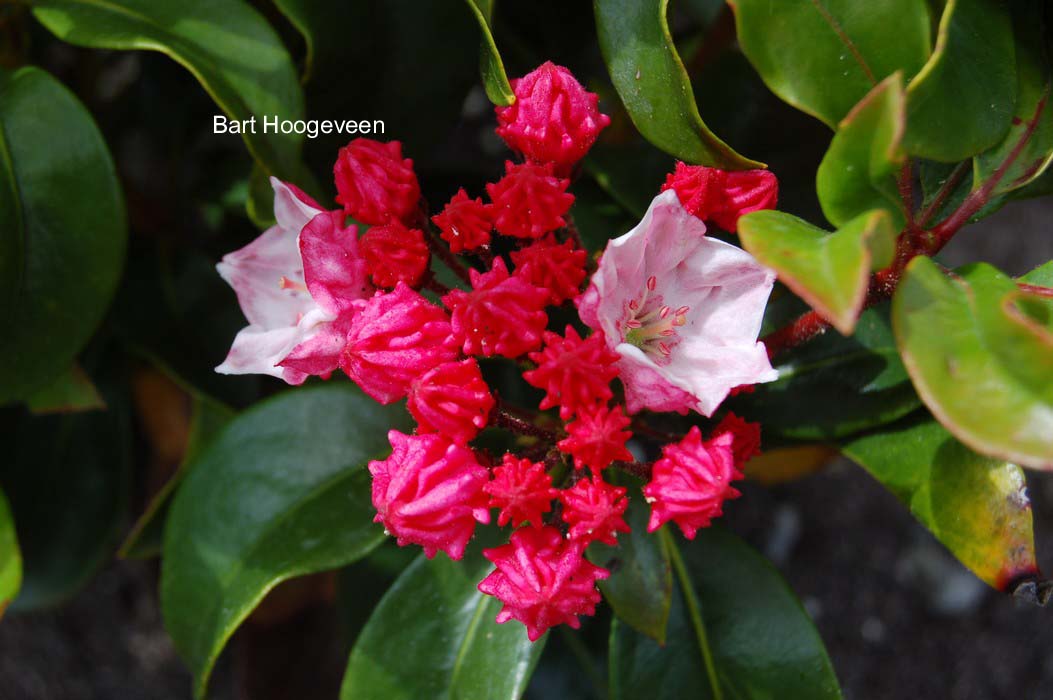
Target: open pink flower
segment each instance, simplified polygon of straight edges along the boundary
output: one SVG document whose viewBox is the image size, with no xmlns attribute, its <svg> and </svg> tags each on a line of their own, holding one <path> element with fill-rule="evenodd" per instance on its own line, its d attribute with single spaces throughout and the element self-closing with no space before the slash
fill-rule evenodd
<svg viewBox="0 0 1053 700">
<path fill-rule="evenodd" d="M 776 276 L 740 248 L 705 236 L 705 224 L 683 208 L 672 190 L 655 197 L 642 221 L 634 229 L 609 243 L 587 290 L 578 301 L 580 317 L 587 325 L 603 332 L 609 346 L 621 356 L 617 367 L 625 389 L 627 408 L 631 413 L 644 409 L 685 413 L 689 409 L 710 416 L 734 386 L 775 380 L 777 373 L 771 366 L 764 345 L 757 340 L 765 306 Z"/>
<path fill-rule="evenodd" d="M 589 562 L 583 557 L 583 544 L 564 540 L 558 529 L 547 526 L 539 529 L 524 528 L 512 533 L 510 544 L 483 551 L 484 556 L 497 566 L 478 586 L 479 590 L 500 600 L 505 605 L 495 619 L 500 624 L 516 618 L 526 626 L 528 638 L 535 642 L 548 628 L 565 623 L 575 629 L 580 627 L 579 615 L 592 615 L 601 597 L 595 586 L 595 581 L 608 578 L 610 572 Z"/>
<path fill-rule="evenodd" d="M 437 551 L 443 551 L 453 560 L 461 559 L 478 523 L 489 523 L 488 499 L 482 490 L 488 479 L 488 471 L 479 464 L 471 450 L 436 434 L 409 436 L 394 430 L 387 434 L 394 451 L 387 459 L 369 462 L 369 470 L 373 477 L 372 498 L 377 514 L 374 521 L 383 523 L 386 530 L 397 538 L 398 545 L 420 544 L 427 558 L 433 558 Z"/>
<path fill-rule="evenodd" d="M 249 325 L 238 333 L 225 360 L 215 371 L 225 374 L 266 374 L 280 378 L 291 384 L 301 384 L 310 373 L 326 376 L 336 367 L 334 347 L 341 340 L 340 324 L 335 322 L 355 301 L 372 293 L 363 260 L 359 254 L 355 226 L 344 227 L 342 212 L 323 212 L 317 203 L 296 187 L 271 178 L 275 194 L 274 210 L 277 223 L 248 245 L 225 256 L 217 266 L 218 273 L 233 287 Z M 293 355 L 298 359 L 287 364 L 286 360 Z"/>
</svg>

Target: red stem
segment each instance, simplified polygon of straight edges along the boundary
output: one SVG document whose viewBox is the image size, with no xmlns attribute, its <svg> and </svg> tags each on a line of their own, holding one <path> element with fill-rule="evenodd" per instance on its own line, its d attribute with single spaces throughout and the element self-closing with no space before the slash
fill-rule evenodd
<svg viewBox="0 0 1053 700">
<path fill-rule="evenodd" d="M 831 326 L 816 311 L 809 311 L 796 319 L 788 325 L 781 328 L 765 336 L 761 341 L 766 345 L 769 358 L 773 358 L 781 352 L 804 343 L 827 330 Z"/>
<path fill-rule="evenodd" d="M 898 238 L 895 259 L 891 266 L 876 273 L 871 282 L 864 308 L 892 296 L 909 261 L 919 255 L 931 256 L 940 251 L 961 227 L 988 203 L 992 193 L 1020 155 L 1036 129 L 1049 97 L 1048 87 L 1019 140 L 997 169 L 980 188 L 971 193 L 957 210 L 941 223 L 929 230 L 907 228 Z M 777 330 L 761 339 L 767 346 L 769 358 L 805 342 L 825 331 L 830 325 L 812 310 L 798 318 L 787 326 Z M 948 178 L 932 203 L 920 214 L 919 221 L 923 226 L 950 195 L 967 169 L 959 166 Z M 899 175 L 898 184 L 907 209 L 911 208 L 912 192 L 905 185 L 904 171 Z M 1053 289 L 1021 284 L 1022 289 L 1039 295 L 1053 297 Z"/>
<path fill-rule="evenodd" d="M 1036 129 L 1049 97 L 1049 87 L 1036 107 L 1035 113 L 1026 126 L 1024 133 L 1003 162 L 981 188 L 971 193 L 957 210 L 948 218 L 930 230 L 931 235 L 924 250 L 919 252 L 928 255 L 932 255 L 941 250 L 957 231 L 988 203 L 992 193 L 1024 149 Z"/>
<path fill-rule="evenodd" d="M 958 185 L 961 180 L 971 167 L 971 161 L 964 161 L 957 166 L 950 174 L 947 179 L 937 192 L 930 204 L 918 216 L 917 221 L 920 226 L 925 226 L 935 214 L 939 211 Z"/>
<path fill-rule="evenodd" d="M 1018 288 L 1022 291 L 1039 296 L 1050 298 L 1053 298 L 1053 288 L 1023 283 L 1017 283 Z"/>
</svg>

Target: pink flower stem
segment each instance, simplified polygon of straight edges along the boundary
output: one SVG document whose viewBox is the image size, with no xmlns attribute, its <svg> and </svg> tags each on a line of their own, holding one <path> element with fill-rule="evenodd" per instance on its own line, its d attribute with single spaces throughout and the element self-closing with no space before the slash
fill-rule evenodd
<svg viewBox="0 0 1053 700">
<path fill-rule="evenodd" d="M 633 418 L 631 427 L 634 432 L 665 442 L 678 442 L 683 439 L 684 435 L 677 435 L 656 429 L 646 424 L 639 416 Z"/>
<path fill-rule="evenodd" d="M 425 222 L 425 237 L 430 248 L 435 255 L 455 274 L 465 283 L 470 284 L 470 279 L 468 270 L 449 249 L 445 244 L 435 233 L 434 229 Z"/>
<path fill-rule="evenodd" d="M 641 478 L 648 482 L 651 478 L 653 465 L 650 463 L 643 463 L 635 461 L 630 462 L 620 461 L 615 461 L 610 466 L 617 468 Z"/>
<path fill-rule="evenodd" d="M 537 438 L 551 444 L 555 444 L 559 437 L 555 432 L 538 426 L 533 422 L 516 415 L 524 410 L 511 406 L 497 397 L 497 404 L 491 416 L 491 424 L 518 434 Z"/>
<path fill-rule="evenodd" d="M 441 296 L 443 296 L 451 291 L 449 287 L 444 284 L 434 277 L 434 275 L 430 275 L 424 285 L 425 288 Z"/>
</svg>

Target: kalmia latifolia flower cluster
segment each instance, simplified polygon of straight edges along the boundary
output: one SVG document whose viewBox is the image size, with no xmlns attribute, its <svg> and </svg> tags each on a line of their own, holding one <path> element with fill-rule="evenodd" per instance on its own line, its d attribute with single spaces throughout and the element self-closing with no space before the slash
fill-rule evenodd
<svg viewBox="0 0 1053 700">
<path fill-rule="evenodd" d="M 567 69 L 547 63 L 514 83 L 515 104 L 497 108 L 498 132 L 516 155 L 479 197 L 462 189 L 430 217 L 412 164 L 398 143 L 356 138 L 340 151 L 334 170 L 338 209 L 328 210 L 293 185 L 273 179 L 276 223 L 251 244 L 224 257 L 217 270 L 234 288 L 249 325 L 238 334 L 219 373 L 268 373 L 293 385 L 340 370 L 382 405 L 403 400 L 417 425 L 412 434 L 390 431 L 391 455 L 369 464 L 376 518 L 400 545 L 419 545 L 429 559 L 439 552 L 460 560 L 479 523 L 512 528 L 508 544 L 483 551 L 495 567 L 478 588 L 505 604 L 496 621 L 519 620 L 533 641 L 555 624 L 579 625 L 579 615 L 592 615 L 601 597 L 595 584 L 611 574 L 583 556 L 591 542 L 613 545 L 627 531 L 628 481 L 616 478 L 619 469 L 644 478 L 643 496 L 652 509 L 648 532 L 673 521 L 689 539 L 720 515 L 745 462 L 759 450 L 759 427 L 729 414 L 705 438 L 697 425 L 680 438 L 652 427 L 653 411 L 712 415 L 730 393 L 776 377 L 757 335 L 774 276 L 741 249 L 707 236 L 706 219 L 732 232 L 739 214 L 775 204 L 777 182 L 767 171 L 736 173 L 680 163 L 637 227 L 610 242 L 597 263 L 589 259 L 571 219 L 571 177 L 609 119 Z M 487 378 L 512 369 L 541 397 L 536 407 L 503 403 Z M 475 444 L 483 429 L 515 433 L 515 453 L 493 454 Z M 628 447 L 636 435 L 642 449 L 660 435 L 653 462 L 638 462 Z M 434 275 L 441 265 L 460 278 L 451 288 Z"/>
</svg>

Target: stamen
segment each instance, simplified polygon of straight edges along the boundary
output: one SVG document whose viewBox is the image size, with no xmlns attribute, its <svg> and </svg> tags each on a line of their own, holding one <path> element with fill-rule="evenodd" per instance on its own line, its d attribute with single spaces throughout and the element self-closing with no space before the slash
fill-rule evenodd
<svg viewBox="0 0 1053 700">
<path fill-rule="evenodd" d="M 645 288 L 640 295 L 626 304 L 626 316 L 619 326 L 623 329 L 625 341 L 638 347 L 661 364 L 668 362 L 673 348 L 679 340 L 677 328 L 686 325 L 686 315 L 689 310 L 688 306 L 673 307 L 664 303 L 661 294 L 654 294 L 657 288 L 657 277 L 653 275 L 646 280 Z"/>
<path fill-rule="evenodd" d="M 297 291 L 308 292 L 307 288 L 305 284 L 294 281 L 285 276 L 281 276 L 279 280 L 279 289 L 291 289 Z"/>
</svg>

